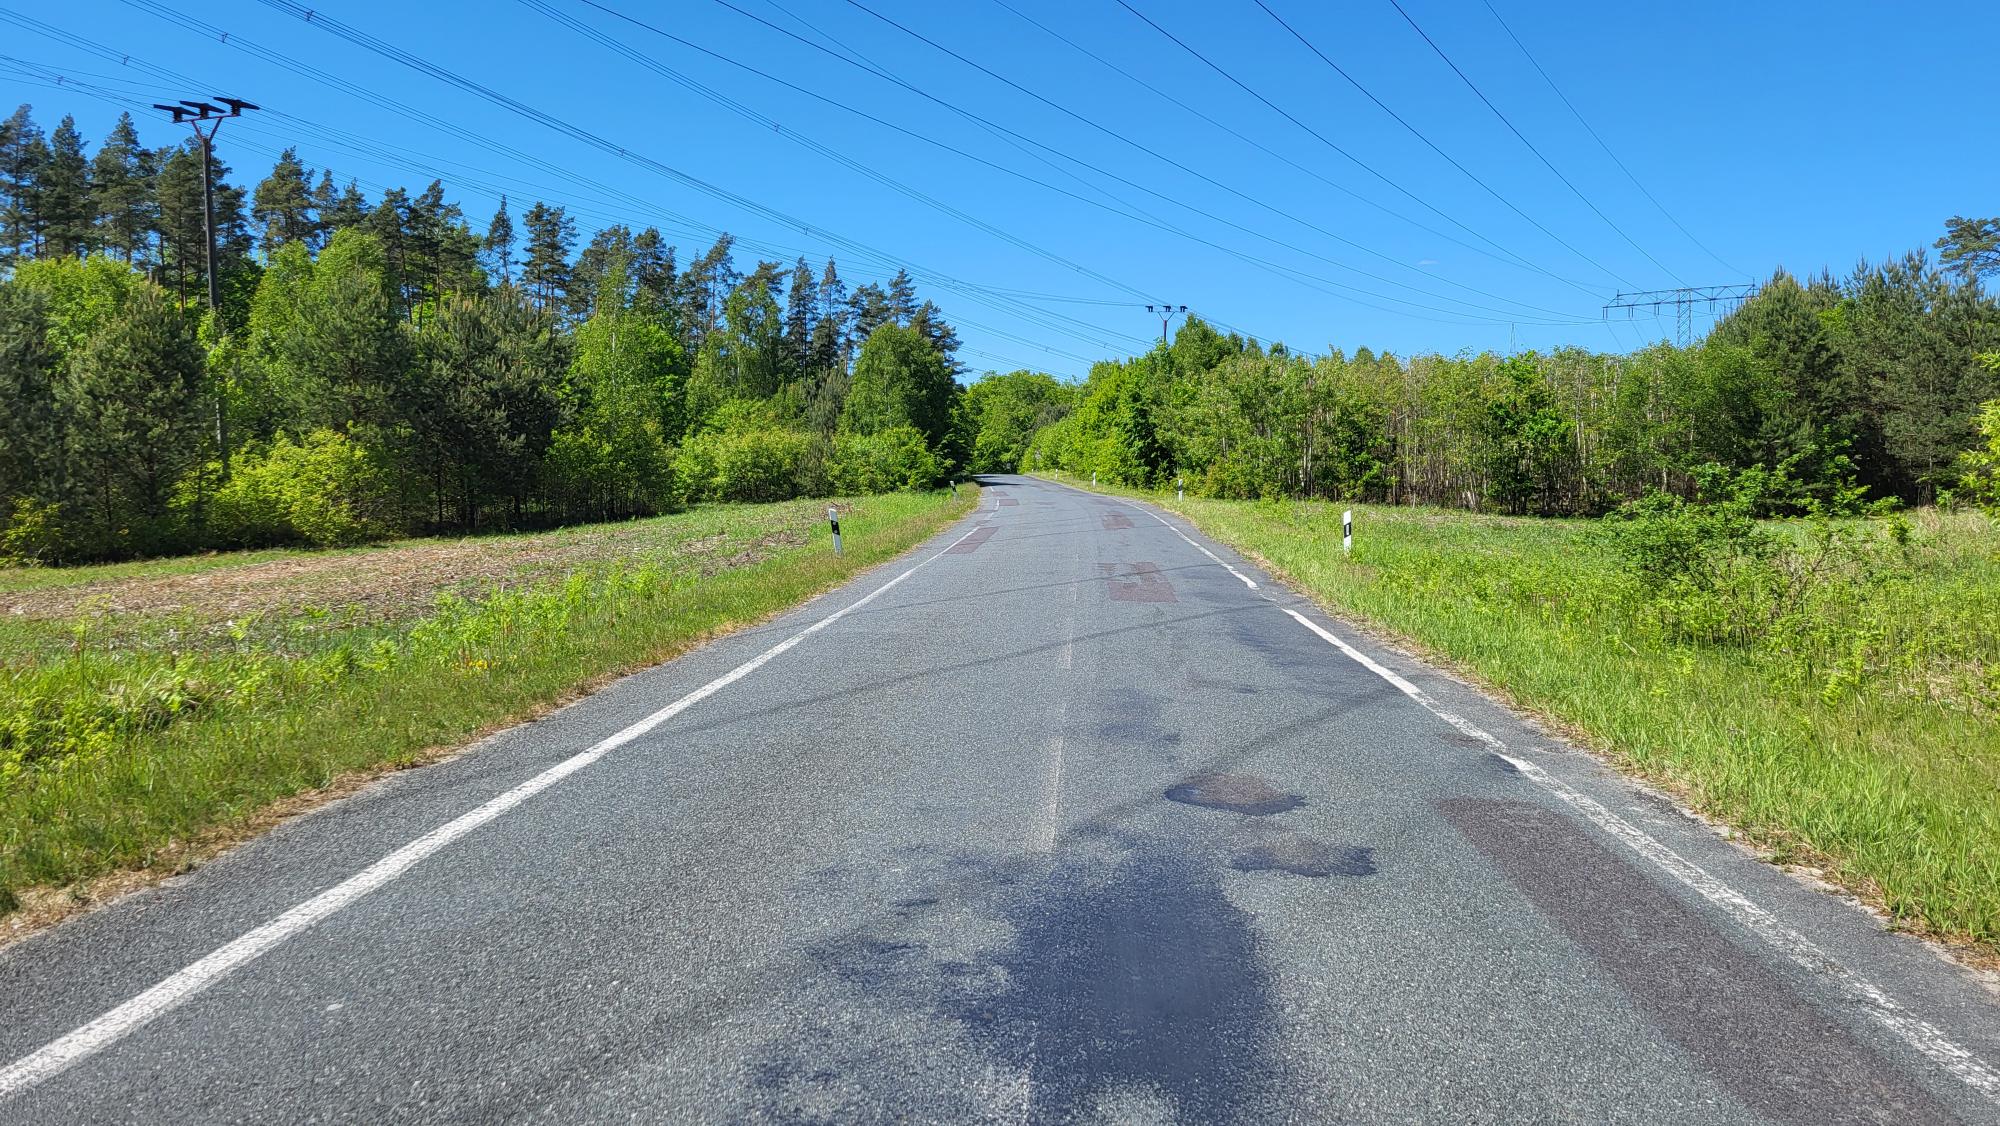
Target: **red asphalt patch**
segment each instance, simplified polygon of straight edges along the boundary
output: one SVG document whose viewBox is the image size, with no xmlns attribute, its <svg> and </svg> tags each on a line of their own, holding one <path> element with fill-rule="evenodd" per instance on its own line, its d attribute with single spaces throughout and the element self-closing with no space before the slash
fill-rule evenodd
<svg viewBox="0 0 2000 1126">
<path fill-rule="evenodd" d="M 1176 603 L 1178 599 L 1172 585 L 1160 572 L 1157 563 L 1143 561 L 1134 563 L 1099 563 L 1099 570 L 1107 576 L 1108 592 L 1112 600 L 1153 603 Z"/>
</svg>

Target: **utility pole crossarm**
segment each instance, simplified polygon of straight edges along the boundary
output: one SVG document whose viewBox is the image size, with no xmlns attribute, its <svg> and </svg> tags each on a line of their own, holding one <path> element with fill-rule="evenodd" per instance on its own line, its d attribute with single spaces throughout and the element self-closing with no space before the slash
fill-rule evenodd
<svg viewBox="0 0 2000 1126">
<path fill-rule="evenodd" d="M 1148 312 L 1161 316 L 1162 325 L 1161 338 L 1163 344 L 1169 344 L 1168 331 L 1171 319 L 1175 315 L 1186 315 L 1189 311 L 1186 305 L 1163 304 L 1147 304 L 1145 307 Z"/>
</svg>

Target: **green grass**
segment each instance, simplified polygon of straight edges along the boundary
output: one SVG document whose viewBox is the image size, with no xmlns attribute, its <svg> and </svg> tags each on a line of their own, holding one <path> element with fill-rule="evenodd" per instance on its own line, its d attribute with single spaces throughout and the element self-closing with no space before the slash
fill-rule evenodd
<svg viewBox="0 0 2000 1126">
<path fill-rule="evenodd" d="M 421 541 L 331 553 L 268 552 L 62 570 L 0 571 L 0 912 L 13 908 L 24 889 L 68 886 L 115 870 L 173 867 L 190 855 L 189 842 L 224 839 L 273 803 L 355 772 L 408 764 L 536 711 L 608 676 L 654 663 L 718 633 L 764 618 L 906 550 L 976 504 L 976 488 L 963 496 L 894 494 L 843 503 L 844 556 L 831 555 L 822 502 L 713 507 L 659 519 L 474 541 Z"/>
<path fill-rule="evenodd" d="M 1377 506 L 1175 500 L 1152 498 L 1183 513 L 1209 534 L 1261 559 L 1326 605 L 1399 636 L 1469 671 L 1529 709 L 1556 718 L 1635 771 L 1683 795 L 1696 809 L 1730 823 L 1784 860 L 1820 867 L 1829 878 L 1875 898 L 1903 925 L 2000 953 L 2000 531 L 1978 514 L 1914 513 L 1909 546 L 1876 536 L 1890 573 L 1817 599 L 1806 617 L 1760 644 L 1733 647 L 1676 642 L 1659 628 L 1657 610 L 1591 521 L 1522 519 Z M 1340 551 L 1340 509 L 1354 508 L 1355 548 L 1350 558 Z M 1803 539 L 1803 528 L 1786 524 L 1779 531 Z"/>
</svg>

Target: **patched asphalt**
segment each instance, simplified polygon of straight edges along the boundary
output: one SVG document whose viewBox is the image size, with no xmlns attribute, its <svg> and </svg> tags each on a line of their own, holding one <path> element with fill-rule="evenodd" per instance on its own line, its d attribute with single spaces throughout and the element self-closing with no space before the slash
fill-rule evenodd
<svg viewBox="0 0 2000 1126">
<path fill-rule="evenodd" d="M 501 816 L 125 1037 L 0 1105 L 0 1122 L 734 1121 L 1835 1123 L 2000 1121 L 2000 1109 L 1871 1018 L 1832 974 L 1801 966 L 1284 613 L 1305 612 L 1541 767 L 1727 883 L 1989 1065 L 2000 1061 L 2000 1004 L 1968 975 L 1850 905 L 1794 882 L 1461 684 L 1328 620 L 1231 553 L 1144 506 L 1027 478 L 995 478 L 975 515 L 917 551 L 783 617 L 614 684 L 591 699 L 290 823 L 202 869 L 0 951 L 0 1064 L 24 1056 L 374 861 L 734 668 L 928 558 L 910 578 L 726 688 Z M 1176 526 L 1261 585 L 1253 590 L 1175 532 Z"/>
</svg>

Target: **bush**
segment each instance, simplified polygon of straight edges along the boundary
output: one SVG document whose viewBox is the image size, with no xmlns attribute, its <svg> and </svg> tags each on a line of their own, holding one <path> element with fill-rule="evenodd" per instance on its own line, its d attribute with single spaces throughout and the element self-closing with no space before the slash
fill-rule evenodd
<svg viewBox="0 0 2000 1126">
<path fill-rule="evenodd" d="M 673 464 L 678 490 L 685 501 L 766 502 L 795 498 L 805 492 L 818 462 L 815 455 L 816 439 L 811 434 L 781 428 L 761 426 L 747 429 L 713 430 L 689 437 Z"/>
<path fill-rule="evenodd" d="M 871 435 L 844 433 L 836 437 L 833 458 L 829 471 L 833 487 L 842 494 L 859 494 L 936 487 L 943 477 L 943 468 L 916 427 L 904 425 L 887 429 Z"/>
<path fill-rule="evenodd" d="M 1620 506 L 1603 519 L 1609 545 L 1637 580 L 1644 611 L 1666 639 L 1693 643 L 1774 644 L 1782 648 L 1837 627 L 1866 588 L 1894 578 L 1906 568 L 1911 526 L 1898 514 L 1889 514 L 1878 537 L 1859 516 L 1888 513 L 1892 501 L 1856 509 L 1858 489 L 1835 484 L 1830 502 L 1801 492 L 1783 467 L 1773 472 L 1757 467 L 1735 473 L 1712 463 L 1695 471 L 1696 496 L 1687 499 L 1656 492 Z M 1792 535 L 1783 535 L 1754 518 L 1777 497 L 1798 498 L 1809 513 Z"/>
<path fill-rule="evenodd" d="M 59 504 L 30 497 L 17 497 L 13 503 L 13 510 L 4 528 L 0 528 L 0 563 L 30 565 L 60 561 L 63 555 L 64 541 L 60 519 L 61 511 Z"/>
<path fill-rule="evenodd" d="M 208 500 L 208 525 L 215 543 L 240 547 L 301 543 L 317 547 L 344 546 L 387 538 L 395 533 L 393 496 L 388 478 L 369 451 L 340 433 L 324 429 L 313 431 L 299 444 L 281 433 L 265 451 L 245 450 L 236 458 L 232 475 Z"/>
<path fill-rule="evenodd" d="M 1987 443 L 1986 449 L 1967 451 L 1959 455 L 1960 485 L 1956 498 L 1977 505 L 1996 519 L 2000 519 L 2000 399 L 1983 403 L 1977 424 Z M 2000 369 L 2000 357 L 1995 357 L 1995 367 Z"/>
</svg>

